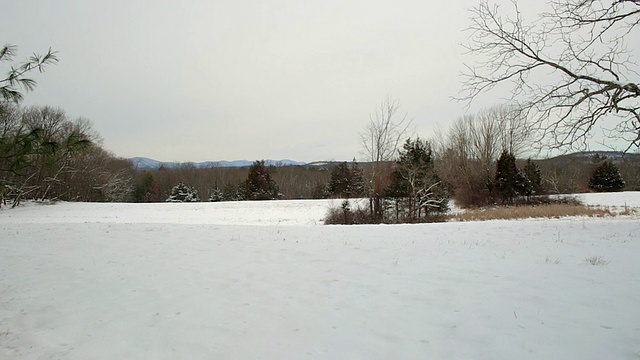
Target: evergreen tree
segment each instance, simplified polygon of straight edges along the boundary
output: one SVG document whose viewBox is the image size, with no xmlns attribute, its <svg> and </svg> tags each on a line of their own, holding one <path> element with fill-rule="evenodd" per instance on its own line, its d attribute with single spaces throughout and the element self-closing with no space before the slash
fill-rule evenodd
<svg viewBox="0 0 640 360">
<path fill-rule="evenodd" d="M 331 195 L 338 196 L 344 198 L 358 197 L 361 196 L 364 190 L 364 176 L 362 171 L 355 162 L 350 168 L 347 162 L 342 162 L 333 168 L 331 172 L 331 178 L 327 186 L 327 192 Z"/>
<path fill-rule="evenodd" d="M 622 177 L 617 166 L 612 161 L 605 161 L 594 169 L 589 182 L 589 188 L 598 192 L 606 192 L 621 191 L 625 186 L 625 182 Z"/>
<path fill-rule="evenodd" d="M 504 149 L 496 164 L 496 171 L 494 184 L 497 192 L 501 199 L 503 204 L 511 204 L 518 195 L 523 195 L 527 193 L 526 178 L 522 172 L 516 166 L 515 156 L 511 153 L 505 150 Z"/>
<path fill-rule="evenodd" d="M 233 184 L 229 182 L 225 187 L 223 191 L 223 201 L 241 201 L 245 200 L 245 189 L 244 183 L 238 184 Z"/>
<path fill-rule="evenodd" d="M 526 178 L 526 190 L 525 195 L 529 196 L 534 195 L 539 195 L 543 193 L 542 183 L 541 178 L 540 170 L 539 166 L 535 163 L 529 158 L 526 163 L 524 169 L 524 174 Z"/>
<path fill-rule="evenodd" d="M 275 181 L 271 179 L 269 169 L 265 166 L 264 161 L 256 161 L 250 166 L 249 173 L 245 182 L 245 192 L 247 200 L 268 200 L 277 199 L 279 196 L 279 191 Z"/>
<path fill-rule="evenodd" d="M 363 169 L 359 167 L 357 161 L 356 163 L 354 158 L 351 169 L 350 173 L 351 191 L 351 197 L 359 197 L 364 195 L 365 191 L 365 180 L 364 173 Z"/>
<path fill-rule="evenodd" d="M 199 200 L 198 194 L 197 190 L 193 187 L 188 186 L 181 182 L 172 188 L 169 198 L 166 199 L 167 202 L 198 202 Z"/>
<path fill-rule="evenodd" d="M 317 182 L 312 191 L 311 196 L 312 199 L 321 199 L 325 198 L 329 195 L 327 190 L 327 186 L 323 183 L 321 182 Z"/>
<path fill-rule="evenodd" d="M 346 162 L 342 162 L 336 166 L 331 170 L 331 177 L 329 182 L 327 186 L 327 192 L 331 195 L 343 197 L 348 197 L 349 191 L 349 170 L 348 166 Z"/>
<path fill-rule="evenodd" d="M 418 138 L 414 140 L 408 139 L 405 143 L 395 164 L 395 168 L 391 176 L 391 182 L 385 191 L 386 196 L 394 200 L 396 209 L 396 218 L 405 212 L 412 220 L 433 212 L 447 212 L 449 196 L 434 168 L 434 161 L 431 147 L 429 143 Z"/>
<path fill-rule="evenodd" d="M 392 204 L 391 206 L 395 209 L 395 218 L 398 220 L 408 215 L 407 212 L 410 212 L 410 204 L 415 203 L 415 199 L 412 203 L 410 196 L 409 183 L 397 166 L 392 173 L 389 185 L 384 190 L 384 197 L 389 200 Z"/>
<path fill-rule="evenodd" d="M 159 184 L 155 180 L 153 176 L 149 171 L 145 171 L 139 183 L 135 185 L 134 192 L 134 202 L 155 202 L 160 201 L 159 196 Z"/>
<path fill-rule="evenodd" d="M 20 64 L 14 64 L 10 65 L 10 71 L 6 74 L 6 78 L 0 79 L 0 99 L 9 102 L 20 103 L 23 99 L 23 93 L 18 89 L 22 88 L 26 91 L 32 91 L 37 83 L 32 79 L 24 77 L 30 72 L 38 72 L 42 73 L 48 65 L 57 63 L 57 53 L 50 48 L 46 54 L 42 55 L 34 54 L 26 61 Z M 17 46 L 8 44 L 0 47 L 0 62 L 12 62 L 17 52 Z"/>
<path fill-rule="evenodd" d="M 209 198 L 209 201 L 212 202 L 218 202 L 223 201 L 224 196 L 223 191 L 218 188 L 217 183 L 215 187 L 215 188 L 211 190 L 211 194 Z"/>
</svg>

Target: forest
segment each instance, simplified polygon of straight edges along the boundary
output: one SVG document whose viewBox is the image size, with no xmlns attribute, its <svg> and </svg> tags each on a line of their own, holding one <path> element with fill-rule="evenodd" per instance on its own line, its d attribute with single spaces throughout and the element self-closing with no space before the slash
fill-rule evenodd
<svg viewBox="0 0 640 360">
<path fill-rule="evenodd" d="M 27 199 L 59 201 L 121 202 L 210 201 L 371 197 L 375 190 L 376 175 L 379 179 L 384 199 L 407 202 L 407 211 L 412 214 L 420 208 L 417 204 L 448 195 L 462 206 L 482 206 L 508 202 L 510 196 L 572 193 L 605 190 L 640 190 L 640 154 L 613 152 L 581 152 L 544 159 L 529 159 L 507 155 L 523 153 L 526 148 L 504 145 L 517 142 L 502 135 L 513 133 L 514 120 L 505 116 L 502 108 L 493 109 L 476 116 L 457 119 L 446 134 L 428 141 L 408 135 L 403 144 L 392 151 L 392 157 L 378 164 L 374 161 L 322 162 L 306 165 L 266 166 L 262 160 L 256 160 L 250 167 L 200 167 L 187 163 L 150 169 L 136 169 L 131 160 L 118 157 L 102 147 L 100 135 L 93 129 L 90 121 L 82 118 L 71 118 L 64 110 L 47 106 L 23 107 L 4 101 L 0 106 L 0 187 L 3 206 L 11 206 Z M 592 184 L 594 175 L 604 163 L 623 180 L 610 187 L 598 187 Z M 500 183 L 505 176 L 498 173 L 505 159 L 510 160 L 511 177 L 521 184 L 510 190 Z M 192 192 L 197 196 L 176 197 L 180 192 Z M 523 189 L 523 182 L 535 184 Z"/>
</svg>

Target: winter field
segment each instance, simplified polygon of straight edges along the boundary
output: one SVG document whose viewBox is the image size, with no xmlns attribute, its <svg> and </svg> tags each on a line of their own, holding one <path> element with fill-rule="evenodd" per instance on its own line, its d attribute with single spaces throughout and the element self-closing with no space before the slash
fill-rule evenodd
<svg viewBox="0 0 640 360">
<path fill-rule="evenodd" d="M 322 226 L 322 220 L 330 206 L 340 206 L 338 200 L 174 204 L 118 204 L 60 203 L 53 205 L 28 204 L 15 209 L 0 209 L 0 359 L 640 359 L 640 222 L 637 215 L 595 219 L 573 218 L 401 225 Z M 640 192 L 581 195 L 586 203 L 621 210 L 626 206 L 640 208 Z"/>
</svg>

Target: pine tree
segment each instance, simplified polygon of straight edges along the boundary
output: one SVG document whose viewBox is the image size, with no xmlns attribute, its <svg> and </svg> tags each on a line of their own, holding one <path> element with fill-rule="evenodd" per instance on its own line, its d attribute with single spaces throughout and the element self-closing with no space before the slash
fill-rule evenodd
<svg viewBox="0 0 640 360">
<path fill-rule="evenodd" d="M 526 178 L 524 174 L 517 168 L 514 155 L 504 149 L 496 164 L 496 171 L 494 183 L 495 188 L 502 201 L 503 204 L 511 204 L 517 196 L 526 194 L 527 190 Z"/>
<path fill-rule="evenodd" d="M 364 173 L 363 169 L 359 167 L 357 161 L 356 163 L 354 158 L 350 172 L 350 178 L 351 186 L 350 190 L 351 194 L 351 197 L 358 197 L 362 196 L 365 192 L 365 180 Z"/>
<path fill-rule="evenodd" d="M 542 183 L 541 178 L 540 170 L 539 166 L 535 163 L 529 158 L 526 163 L 524 169 L 524 174 L 527 180 L 526 185 L 526 190 L 525 195 L 529 196 L 534 195 L 539 195 L 543 193 Z"/>
<path fill-rule="evenodd" d="M 605 161 L 594 169 L 589 182 L 589 188 L 598 192 L 608 192 L 621 191 L 625 186 L 625 182 L 622 177 L 617 166 L 612 161 Z"/>
<path fill-rule="evenodd" d="M 361 196 L 364 191 L 364 176 L 362 171 L 355 162 L 350 168 L 347 162 L 342 162 L 333 168 L 331 172 L 331 178 L 327 186 L 327 191 L 330 195 L 337 196 L 344 198 L 358 197 Z"/>
<path fill-rule="evenodd" d="M 217 183 L 216 186 L 211 191 L 211 193 L 209 199 L 210 202 L 218 202 L 223 201 L 224 195 L 222 190 L 218 188 Z"/>
<path fill-rule="evenodd" d="M 244 183 L 237 184 L 233 184 L 228 182 L 223 191 L 223 201 L 241 201 L 245 200 L 245 187 Z"/>
<path fill-rule="evenodd" d="M 391 176 L 391 182 L 385 191 L 386 196 L 394 200 L 396 208 L 396 216 L 399 217 L 401 213 L 405 213 L 412 219 L 421 217 L 433 212 L 447 212 L 449 196 L 434 168 L 433 154 L 429 142 L 418 139 L 414 140 L 408 139 L 405 143 L 395 164 L 395 168 Z"/>
<path fill-rule="evenodd" d="M 181 182 L 172 188 L 169 198 L 166 199 L 167 202 L 198 202 L 199 198 L 197 190 L 193 187 L 188 186 Z"/>
<path fill-rule="evenodd" d="M 269 200 L 276 199 L 280 196 L 278 188 L 274 180 L 272 180 L 268 168 L 265 166 L 264 161 L 256 161 L 250 166 L 249 173 L 245 182 L 245 192 L 247 200 Z"/>
<path fill-rule="evenodd" d="M 398 220 L 406 216 L 412 216 L 412 214 L 406 214 L 412 212 L 412 204 L 416 202 L 414 198 L 413 202 L 410 198 L 409 184 L 402 172 L 397 166 L 389 177 L 391 177 L 389 185 L 384 190 L 384 197 L 392 202 L 392 207 L 395 208 L 395 218 Z"/>
<path fill-rule="evenodd" d="M 349 185 L 349 170 L 346 162 L 342 162 L 336 166 L 331 170 L 331 177 L 329 182 L 327 185 L 327 191 L 330 195 L 342 197 L 348 197 L 349 193 L 348 189 Z"/>
<path fill-rule="evenodd" d="M 312 199 L 322 199 L 326 198 L 329 194 L 327 190 L 327 186 L 322 182 L 317 182 L 312 191 L 311 196 Z"/>
<path fill-rule="evenodd" d="M 159 184 L 155 180 L 153 176 L 149 171 L 145 171 L 139 183 L 135 185 L 134 192 L 134 202 L 156 202 L 161 201 L 159 188 Z"/>
</svg>

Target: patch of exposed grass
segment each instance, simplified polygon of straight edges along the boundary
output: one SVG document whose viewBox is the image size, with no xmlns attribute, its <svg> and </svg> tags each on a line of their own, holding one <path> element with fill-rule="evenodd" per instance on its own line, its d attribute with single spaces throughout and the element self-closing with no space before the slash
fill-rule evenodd
<svg viewBox="0 0 640 360">
<path fill-rule="evenodd" d="M 640 215 L 640 209 L 631 207 L 629 207 L 625 205 L 624 207 L 621 206 L 601 207 L 616 214 L 626 216 L 635 216 Z"/>
<path fill-rule="evenodd" d="M 640 215 L 640 210 L 635 208 L 627 207 L 625 206 L 619 213 L 619 215 L 628 215 L 626 216 Z"/>
<path fill-rule="evenodd" d="M 605 259 L 601 256 L 590 256 L 592 257 L 587 257 L 585 258 L 585 262 L 591 265 L 605 265 L 609 264 L 609 261 L 603 260 Z"/>
<path fill-rule="evenodd" d="M 534 206 L 515 206 L 469 209 L 461 213 L 447 215 L 449 221 L 480 221 L 506 219 L 547 218 L 558 218 L 572 216 L 580 216 L 597 217 L 614 216 L 616 214 L 607 209 L 596 208 L 573 204 L 546 204 Z"/>
<path fill-rule="evenodd" d="M 544 261 L 545 264 L 560 264 L 560 262 L 561 262 L 559 258 L 554 259 L 547 257 L 546 257 Z"/>
</svg>

